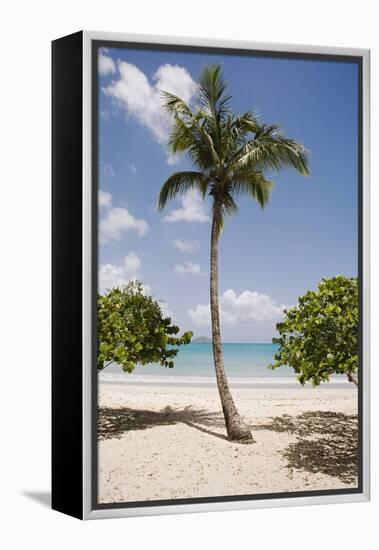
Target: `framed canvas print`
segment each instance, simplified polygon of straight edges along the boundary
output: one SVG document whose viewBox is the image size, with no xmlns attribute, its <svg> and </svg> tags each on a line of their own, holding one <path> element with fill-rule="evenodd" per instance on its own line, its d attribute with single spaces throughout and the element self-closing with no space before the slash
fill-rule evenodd
<svg viewBox="0 0 379 550">
<path fill-rule="evenodd" d="M 53 421 L 52 476 L 53 508 L 81 519 L 368 500 L 369 494 L 369 51 L 365 50 L 81 32 L 53 41 Z"/>
</svg>

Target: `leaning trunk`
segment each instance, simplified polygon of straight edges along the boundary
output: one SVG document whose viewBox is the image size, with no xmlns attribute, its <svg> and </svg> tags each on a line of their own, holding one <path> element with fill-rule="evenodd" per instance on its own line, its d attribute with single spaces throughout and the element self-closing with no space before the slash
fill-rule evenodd
<svg viewBox="0 0 379 550">
<path fill-rule="evenodd" d="M 358 381 L 354 378 L 352 374 L 348 372 L 349 373 L 346 373 L 348 380 L 353 383 L 358 387 Z"/>
<path fill-rule="evenodd" d="M 244 442 L 255 442 L 248 427 L 241 418 L 238 412 L 232 397 L 224 368 L 221 345 L 221 339 L 219 313 L 218 288 L 218 227 L 216 214 L 214 215 L 212 224 L 211 241 L 210 290 L 210 301 L 212 332 L 212 338 L 214 362 L 216 374 L 217 383 L 225 421 L 228 439 L 233 441 Z"/>
</svg>

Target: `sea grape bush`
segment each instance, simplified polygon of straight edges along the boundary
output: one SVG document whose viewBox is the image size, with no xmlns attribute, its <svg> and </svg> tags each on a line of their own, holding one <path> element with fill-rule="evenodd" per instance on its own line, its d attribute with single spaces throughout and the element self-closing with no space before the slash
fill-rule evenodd
<svg viewBox="0 0 379 550">
<path fill-rule="evenodd" d="M 137 364 L 159 363 L 163 366 L 171 368 L 175 365 L 173 360 L 176 356 L 180 346 L 190 343 L 192 336 L 192 332 L 186 332 L 180 336 L 176 336 L 179 332 L 179 327 L 171 324 L 171 318 L 163 315 L 159 302 L 145 293 L 142 283 L 138 281 L 133 281 L 120 288 L 112 288 L 104 295 L 99 295 L 97 300 L 98 342 L 97 369 L 101 370 L 109 364 L 114 362 L 120 365 L 125 372 L 132 372 Z"/>
<path fill-rule="evenodd" d="M 268 368 L 275 369 L 283 365 L 291 366 L 297 374 L 299 382 L 304 385 L 308 380 L 316 387 L 322 382 L 329 381 L 330 374 L 345 374 L 350 381 L 358 385 L 356 374 L 358 370 L 358 283 L 357 278 L 349 278 L 340 275 L 329 279 L 323 278 L 318 287 L 318 291 L 310 291 L 299 298 L 297 306 L 285 311 L 285 320 L 276 325 L 280 337 L 273 338 L 273 343 L 278 344 L 280 348 L 274 357 L 274 361 Z"/>
</svg>

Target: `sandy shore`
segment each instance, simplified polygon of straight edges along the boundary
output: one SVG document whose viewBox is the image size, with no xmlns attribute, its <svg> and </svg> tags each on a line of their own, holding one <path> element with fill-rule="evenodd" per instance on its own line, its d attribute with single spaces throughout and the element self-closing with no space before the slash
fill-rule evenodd
<svg viewBox="0 0 379 550">
<path fill-rule="evenodd" d="M 290 388 L 234 388 L 233 393 L 240 412 L 251 427 L 256 443 L 252 445 L 235 444 L 226 440 L 223 418 L 216 388 L 183 386 L 179 387 L 127 384 L 99 383 L 99 501 L 103 503 L 252 494 L 356 487 L 357 437 L 357 391 L 353 387 L 312 389 Z"/>
</svg>

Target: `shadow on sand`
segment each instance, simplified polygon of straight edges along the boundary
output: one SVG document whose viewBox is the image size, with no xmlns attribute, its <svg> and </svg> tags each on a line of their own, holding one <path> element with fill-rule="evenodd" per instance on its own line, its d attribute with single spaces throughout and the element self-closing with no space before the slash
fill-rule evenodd
<svg viewBox="0 0 379 550">
<path fill-rule="evenodd" d="M 181 410 L 173 410 L 169 405 L 161 411 L 141 410 L 137 410 L 129 408 L 100 408 L 98 412 L 98 439 L 120 438 L 125 432 L 136 430 L 142 430 L 158 426 L 172 425 L 179 423 L 185 424 L 209 435 L 225 440 L 227 436 L 209 429 L 207 427 L 215 427 L 224 429 L 224 422 L 221 414 L 217 412 L 212 413 L 204 409 L 198 409 L 188 406 Z"/>
<path fill-rule="evenodd" d="M 353 483 L 357 480 L 358 460 L 358 424 L 356 415 L 347 415 L 330 411 L 309 411 L 296 416 L 285 415 L 269 418 L 269 422 L 250 426 L 253 433 L 261 430 L 265 430 L 281 433 L 286 432 L 296 436 L 297 441 L 289 445 L 282 453 L 289 469 L 296 469 L 314 473 L 323 473 L 339 478 L 342 482 L 348 484 Z M 196 409 L 190 406 L 180 410 L 174 410 L 168 406 L 161 411 L 139 410 L 128 408 L 100 408 L 98 416 L 98 436 L 99 440 L 122 437 L 126 432 L 134 430 L 143 430 L 159 426 L 173 425 L 179 423 L 185 424 L 205 434 L 227 441 L 226 436 L 222 433 L 225 429 L 223 415 L 218 412 L 210 412 L 205 409 Z"/>
<path fill-rule="evenodd" d="M 330 475 L 337 478 L 344 483 L 349 484 L 356 482 L 358 471 L 358 415 L 347 415 L 330 411 L 309 411 L 294 417 L 287 415 L 271 418 L 269 423 L 250 427 L 254 430 L 267 430 L 290 433 L 297 436 L 297 441 L 289 445 L 281 455 L 288 461 L 288 468 L 303 470 L 312 473 L 321 473 Z"/>
</svg>

